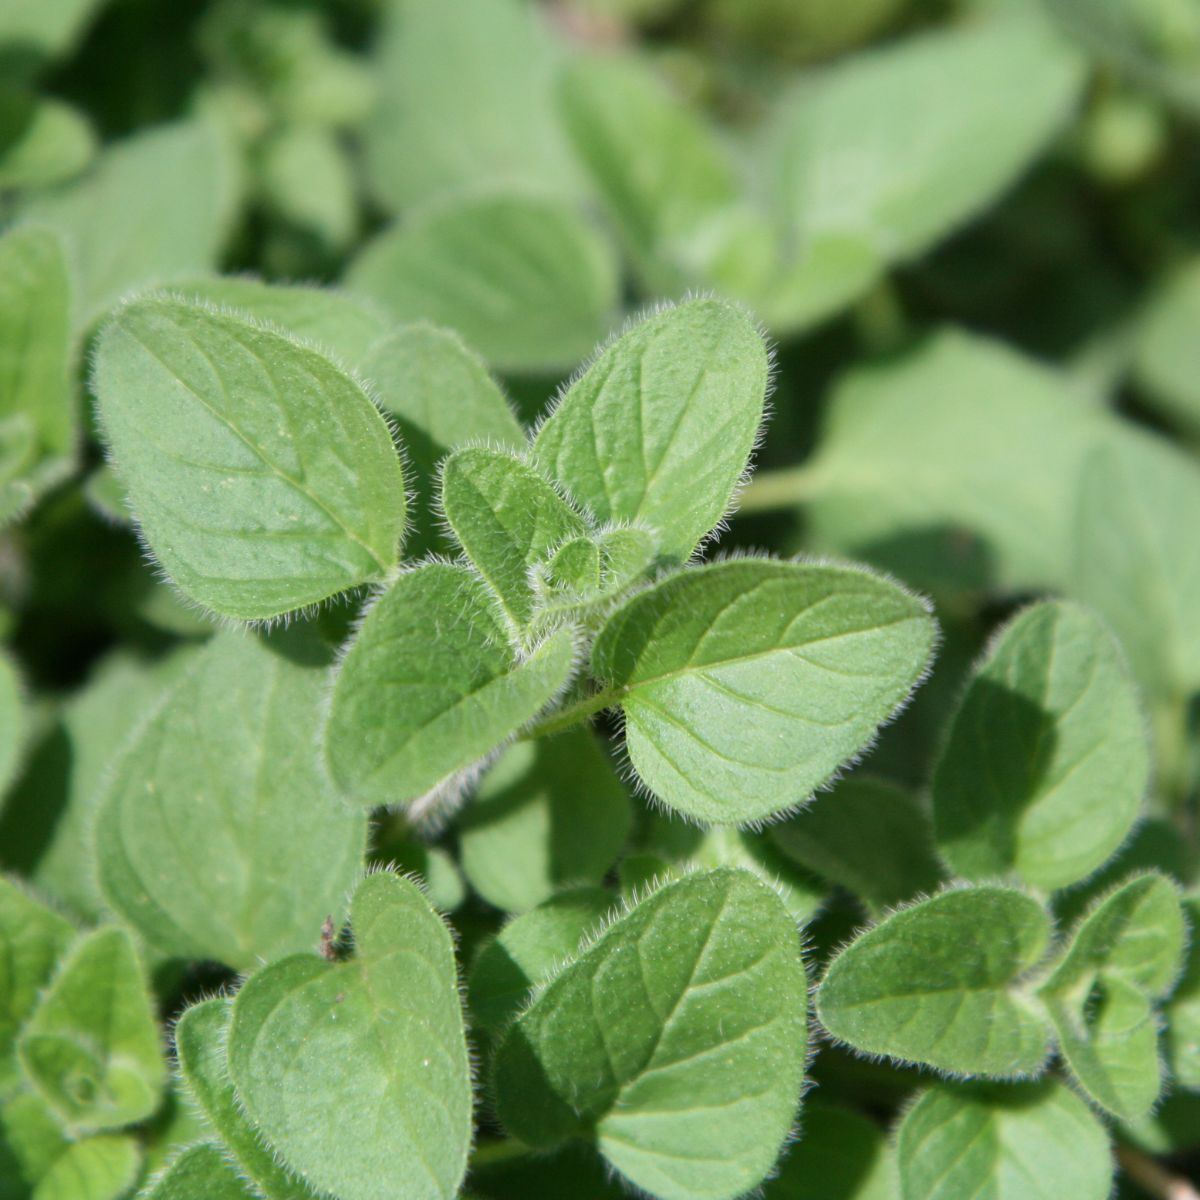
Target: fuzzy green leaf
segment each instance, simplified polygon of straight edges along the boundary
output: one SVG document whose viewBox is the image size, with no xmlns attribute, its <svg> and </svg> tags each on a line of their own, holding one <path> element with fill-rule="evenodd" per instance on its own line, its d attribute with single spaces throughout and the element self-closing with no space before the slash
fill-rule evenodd
<svg viewBox="0 0 1200 1200">
<path fill-rule="evenodd" d="M 502 451 L 476 447 L 455 451 L 443 464 L 441 478 L 441 508 L 455 539 L 492 589 L 516 631 L 526 628 L 534 612 L 534 596 L 530 569 L 564 541 L 584 534 L 585 522 L 541 474 L 518 457 Z"/>
<path fill-rule="evenodd" d="M 128 1195 L 141 1164 L 141 1154 L 134 1136 L 105 1133 L 72 1142 L 43 1103 L 31 1092 L 23 1091 L 10 1098 L 0 1109 L 0 1200 L 117 1200 Z"/>
<path fill-rule="evenodd" d="M 200 305 L 153 297 L 127 306 L 103 329 L 93 374 L 101 419 L 117 467 L 147 540 L 166 571 L 186 595 L 221 614 L 243 619 L 267 618 L 297 609 L 386 574 L 396 565 L 405 512 L 403 475 L 385 423 L 359 385 L 322 355 L 279 333 Z"/>
<path fill-rule="evenodd" d="M 219 998 L 200 1002 L 187 1009 L 175 1026 L 175 1048 L 179 1072 L 188 1093 L 218 1136 L 240 1171 L 267 1200 L 311 1200 L 314 1193 L 282 1169 L 239 1105 L 234 1087 L 228 1075 L 226 1046 L 233 1001 Z"/>
<path fill-rule="evenodd" d="M 1193 895 L 1184 900 L 1186 917 L 1192 935 L 1180 980 L 1172 994 L 1166 1010 L 1167 1023 L 1166 1038 L 1168 1057 L 1174 1078 L 1184 1087 L 1193 1090 L 1200 1090 L 1200 940 L 1196 937 L 1200 929 L 1200 898 Z"/>
<path fill-rule="evenodd" d="M 876 913 L 937 889 L 944 876 L 935 854 L 929 818 L 912 794 L 892 783 L 855 775 L 836 784 L 830 793 L 820 795 L 805 811 L 770 829 L 771 836 L 787 855 L 817 874 L 850 890 L 867 903 Z"/>
<path fill-rule="evenodd" d="M 616 905 L 615 895 L 598 887 L 567 889 L 512 920 L 481 949 L 471 969 L 468 992 L 469 1007 L 476 1025 L 489 1032 L 499 1032 L 527 1003 L 533 988 L 549 982 L 568 961 L 575 959 L 584 936 L 600 927 L 603 918 Z"/>
<path fill-rule="evenodd" d="M 232 629 L 215 637 L 195 659 L 116 763 L 99 806 L 95 839 L 101 889 L 110 905 L 162 952 L 181 957 L 217 960 L 239 969 L 315 944 L 325 915 L 342 916 L 346 892 L 358 872 L 367 838 L 364 817 L 343 807 L 322 769 L 311 735 L 318 726 L 329 676 L 327 652 L 311 637 L 286 635 L 268 641 Z"/>
<path fill-rule="evenodd" d="M 774 328 L 797 328 L 829 315 L 866 289 L 891 263 L 913 258 L 974 216 L 1013 184 L 1068 118 L 1085 77 L 1078 57 L 1034 13 L 1021 11 L 925 34 L 843 60 L 816 79 L 808 78 L 784 95 L 768 129 L 764 170 L 772 177 L 772 208 L 785 236 L 780 264 L 755 305 Z M 1012 79 L 1021 78 L 1021 88 L 1014 94 Z"/>
<path fill-rule="evenodd" d="M 599 521 L 639 522 L 656 534 L 663 558 L 683 562 L 724 517 L 748 461 L 761 425 L 768 378 L 768 356 L 762 339 L 744 310 L 716 300 L 694 300 L 651 315 L 604 349 L 569 389 L 539 431 L 534 443 L 534 459 Z"/>
<path fill-rule="evenodd" d="M 1059 964 L 1039 990 L 1057 1032 L 1061 1053 L 1087 1096 L 1121 1120 L 1136 1120 L 1146 1115 L 1159 1095 L 1162 1083 L 1158 1049 L 1158 1028 L 1153 1002 L 1164 995 L 1176 978 L 1186 940 L 1186 930 L 1177 888 L 1162 875 L 1148 874 L 1136 877 L 1112 893 L 1079 923 Z"/>
<path fill-rule="evenodd" d="M 1056 1080 L 994 1087 L 939 1086 L 926 1091 L 901 1121 L 898 1138 L 903 1200 L 958 1200 L 968 1196 L 999 1200 L 1105 1200 L 1110 1195 L 1113 1167 L 1106 1130 L 1081 1099 Z"/>
<path fill-rule="evenodd" d="M 1044 909 L 1027 895 L 995 885 L 948 891 L 895 913 L 860 935 L 833 959 L 817 994 L 817 1015 L 830 1034 L 862 1052 L 922 1063 L 944 1071 L 992 1077 L 1018 1076 L 1040 1070 L 1048 1051 L 1048 1030 L 1038 1008 L 1021 989 L 1021 977 L 1039 963 L 1050 941 L 1050 921 Z"/>
<path fill-rule="evenodd" d="M 145 973 L 130 934 L 120 927 L 104 926 L 78 939 L 21 1031 L 17 1052 L 24 1074 L 69 1130 L 83 1132 L 120 1128 L 150 1116 L 158 1107 L 167 1078 L 159 1037 L 159 1031 Z"/>
<path fill-rule="evenodd" d="M 403 574 L 369 611 L 336 677 L 325 738 L 325 751 L 334 779 L 348 797 L 367 806 L 425 799 L 432 804 L 436 789 L 453 789 L 459 775 L 482 760 L 543 708 L 565 684 L 572 666 L 573 642 L 568 630 L 555 635 L 518 661 L 484 582 L 464 567 L 433 563 Z"/>
<path fill-rule="evenodd" d="M 0 876 L 0 1095 L 6 1094 L 19 1077 L 15 1051 L 17 1034 L 36 1004 L 43 987 L 50 979 L 59 958 L 74 936 L 75 930 L 68 921 L 36 901 L 7 879 Z"/>
<path fill-rule="evenodd" d="M 802 1138 L 785 1152 L 775 1174 L 763 1187 L 763 1200 L 898 1200 L 899 1183 L 895 1153 L 881 1130 L 873 1121 L 850 1110 L 823 1103 L 810 1103 L 805 1106 Z"/>
<path fill-rule="evenodd" d="M 620 853 L 632 822 L 629 799 L 606 756 L 589 730 L 575 728 L 554 737 L 514 744 L 485 776 L 474 798 L 457 823 L 462 868 L 473 888 L 490 903 L 511 912 L 521 912 L 541 903 L 566 884 L 599 884 Z"/>
<path fill-rule="evenodd" d="M 593 648 L 593 671 L 613 689 L 625 714 L 626 747 L 641 778 L 661 801 L 692 818 L 717 823 L 738 823 L 761 819 L 802 803 L 844 763 L 868 747 L 878 727 L 902 704 L 928 665 L 936 628 L 922 602 L 889 582 L 858 569 L 745 559 L 685 571 L 637 595 L 609 619 Z"/>
<path fill-rule="evenodd" d="M 540 11 L 515 0 L 459 0 L 450 8 L 439 0 L 399 0 L 388 6 L 376 52 L 381 91 L 376 112 L 366 131 L 366 152 L 371 181 L 380 199 L 397 210 L 458 190 L 502 183 L 571 193 L 578 189 L 578 172 L 554 112 L 553 99 L 561 53 L 550 36 Z"/>
<path fill-rule="evenodd" d="M 247 1112 L 286 1163 L 312 1187 L 346 1200 L 393 1200 L 399 1179 L 411 1200 L 448 1200 L 457 1195 L 471 1139 L 471 1079 L 450 934 L 415 884 L 390 874 L 376 874 L 359 884 L 350 907 L 356 957 L 335 964 L 308 954 L 279 960 L 256 973 L 236 996 L 228 1043 L 230 1074 Z"/>
<path fill-rule="evenodd" d="M 657 539 L 648 531 L 632 525 L 603 530 L 592 536 L 576 538 L 564 543 L 541 563 L 535 564 L 531 572 L 538 621 L 550 627 L 565 618 L 591 621 L 602 616 L 610 603 L 652 572 L 657 558 Z"/>
<path fill-rule="evenodd" d="M 544 990 L 512 1028 L 497 1055 L 496 1090 L 499 1115 L 511 1132 L 529 1145 L 548 1148 L 573 1135 L 593 1135 L 610 1164 L 636 1186 L 664 1200 L 736 1197 L 758 1184 L 774 1162 L 797 1109 L 804 1064 L 806 988 L 796 929 L 775 893 L 747 871 L 724 869 L 699 873 L 664 887 L 616 922 Z"/>
<path fill-rule="evenodd" d="M 143 1192 L 139 1194 L 139 1200 L 254 1200 L 255 1194 L 217 1147 L 209 1144 L 202 1143 L 186 1148 L 174 1158 L 163 1173 Z"/>
<path fill-rule="evenodd" d="M 188 120 L 135 133 L 105 150 L 89 173 L 73 183 L 30 199 L 19 211 L 27 218 L 55 227 L 63 234 L 79 290 L 75 305 L 75 325 L 82 325 L 96 317 L 130 289 L 215 267 L 234 206 L 233 162 L 216 128 L 201 120 Z"/>
<path fill-rule="evenodd" d="M 1032 886 L 1050 891 L 1078 881 L 1106 862 L 1130 832 L 1149 781 L 1150 761 L 1138 698 L 1119 646 L 1101 621 L 1085 609 L 1065 602 L 1045 602 L 1026 609 L 1000 632 L 965 693 L 935 771 L 932 791 L 938 844 L 947 861 L 964 879 L 983 880 L 1012 872 Z"/>
<path fill-rule="evenodd" d="M 76 426 L 75 402 L 70 390 L 70 282 L 60 238 L 48 229 L 33 226 L 12 230 L 0 238 L 0 524 L 19 514 L 69 470 L 75 452 Z"/>
<path fill-rule="evenodd" d="M 375 238 L 352 264 L 346 281 L 350 289 L 381 304 L 399 322 L 427 320 L 456 330 L 497 369 L 512 372 L 552 372 L 568 368 L 591 350 L 613 324 L 618 300 L 617 264 L 612 248 L 599 231 L 572 203 L 516 193 L 458 197 L 423 211 Z"/>
</svg>

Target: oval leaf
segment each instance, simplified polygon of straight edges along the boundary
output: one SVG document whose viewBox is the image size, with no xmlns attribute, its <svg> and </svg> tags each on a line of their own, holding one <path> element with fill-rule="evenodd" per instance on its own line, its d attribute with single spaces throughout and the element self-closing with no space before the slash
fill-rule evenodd
<svg viewBox="0 0 1200 1200">
<path fill-rule="evenodd" d="M 384 575 L 396 565 L 405 516 L 404 478 L 385 422 L 360 386 L 323 356 L 281 333 L 199 304 L 151 297 L 123 307 L 100 335 L 93 380 L 101 421 L 118 471 L 150 547 L 174 582 L 193 600 L 223 615 L 244 619 L 265 619 L 300 608 Z"/>
<path fill-rule="evenodd" d="M 281 959 L 255 974 L 236 996 L 228 1046 L 230 1073 L 245 1110 L 286 1163 L 313 1188 L 347 1200 L 394 1200 L 398 1179 L 410 1200 L 450 1200 L 458 1194 L 471 1138 L 471 1077 L 458 991 L 453 945 L 447 929 L 414 883 L 389 874 L 376 874 L 358 885 L 350 909 L 356 949 L 354 959 L 336 964 L 308 954 Z"/>
<path fill-rule="evenodd" d="M 734 560 L 679 574 L 634 597 L 607 622 L 593 649 L 594 673 L 612 687 L 625 714 L 626 746 L 637 773 L 660 800 L 693 819 L 721 823 L 756 821 L 802 803 L 844 763 L 868 747 L 878 727 L 902 704 L 928 665 L 936 628 L 923 602 L 896 586 L 863 570 L 749 559 Z"/>
<path fill-rule="evenodd" d="M 555 978 L 514 1025 L 497 1054 L 496 1087 L 498 1114 L 513 1134 L 534 1147 L 550 1147 L 571 1136 L 593 1134 L 611 1165 L 638 1187 L 664 1200 L 737 1197 L 758 1184 L 773 1164 L 798 1107 L 806 1046 L 806 986 L 796 927 L 774 891 L 747 871 L 724 869 L 693 875 L 664 887 L 611 926 L 597 941 Z"/>
</svg>

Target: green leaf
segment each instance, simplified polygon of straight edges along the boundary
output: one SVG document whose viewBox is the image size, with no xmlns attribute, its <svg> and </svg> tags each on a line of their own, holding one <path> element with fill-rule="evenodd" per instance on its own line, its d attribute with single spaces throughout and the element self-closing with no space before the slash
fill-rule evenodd
<svg viewBox="0 0 1200 1200">
<path fill-rule="evenodd" d="M 350 290 L 377 302 L 399 322 L 428 321 L 454 329 L 496 369 L 515 373 L 551 373 L 568 368 L 589 352 L 614 322 L 618 299 L 617 263 L 611 247 L 596 227 L 569 202 L 519 193 L 456 197 L 420 211 L 376 237 L 352 263 L 346 281 Z"/>
<path fill-rule="evenodd" d="M 103 777 L 131 733 L 149 712 L 155 701 L 191 658 L 185 649 L 153 663 L 121 650 L 99 662 L 83 687 L 70 697 L 32 745 L 24 771 L 13 788 L 0 819 L 0 845 L 5 866 L 20 873 L 44 893 L 81 917 L 95 921 L 105 907 L 97 887 L 93 845 L 95 812 Z"/>
<path fill-rule="evenodd" d="M 805 1054 L 806 985 L 796 929 L 775 892 L 747 871 L 723 869 L 696 874 L 662 888 L 616 922 L 551 982 L 513 1026 L 497 1054 L 496 1087 L 498 1113 L 512 1134 L 533 1147 L 548 1148 L 573 1135 L 593 1135 L 611 1165 L 637 1187 L 664 1200 L 735 1197 L 758 1185 L 775 1161 L 798 1106 Z"/>
<path fill-rule="evenodd" d="M 527 1004 L 534 988 L 549 982 L 565 964 L 575 958 L 586 935 L 600 928 L 603 920 L 617 902 L 615 895 L 595 886 L 565 890 L 510 921 L 477 955 L 469 975 L 468 1002 L 473 1021 L 480 1028 L 493 1034 L 503 1029 Z"/>
<path fill-rule="evenodd" d="M 553 99 L 561 55 L 538 11 L 516 0 L 461 0 L 451 9 L 438 0 L 399 0 L 387 7 L 376 54 L 380 89 L 379 102 L 366 132 L 366 154 L 371 183 L 379 199 L 397 211 L 453 191 L 497 184 L 532 186 L 573 195 L 578 189 L 578 172 L 554 112 Z"/>
<path fill-rule="evenodd" d="M 399 1179 L 412 1200 L 456 1197 L 471 1141 L 471 1078 L 458 992 L 453 946 L 448 930 L 415 885 L 391 874 L 376 874 L 359 884 L 350 907 L 356 954 L 350 962 L 330 963 L 308 954 L 280 960 L 257 972 L 236 996 L 228 1044 L 230 1073 L 245 1110 L 286 1163 L 317 1191 L 328 1191 L 343 1200 L 392 1200 Z"/>
<path fill-rule="evenodd" d="M 769 371 L 766 346 L 744 310 L 716 300 L 696 300 L 660 311 L 644 320 L 603 350 L 568 390 L 539 431 L 534 443 L 534 459 L 599 521 L 640 522 L 658 537 L 663 558 L 683 562 L 724 517 L 747 464 L 761 425 Z"/>
<path fill-rule="evenodd" d="M 37 65 L 43 60 L 66 53 L 81 34 L 90 18 L 105 0 L 54 0 L 53 4 L 40 0 L 7 0 L 0 14 L 0 46 L 5 50 L 32 55 Z"/>
<path fill-rule="evenodd" d="M 310 239 L 320 254 L 343 254 L 357 237 L 360 217 L 355 169 L 336 131 L 304 125 L 291 125 L 278 130 L 263 142 L 258 159 L 258 182 L 264 207 L 268 213 L 304 238 Z"/>
<path fill-rule="evenodd" d="M 1113 1165 L 1107 1133 L 1085 1103 L 1060 1082 L 1051 1080 L 994 1087 L 941 1085 L 927 1090 L 906 1114 L 899 1128 L 898 1147 L 904 1200 L 959 1200 L 967 1196 L 985 1196 L 992 1200 L 1056 1200 L 1067 1195 L 1073 1200 L 1107 1200 L 1112 1186 Z"/>
<path fill-rule="evenodd" d="M 161 952 L 179 957 L 217 960 L 238 969 L 316 944 L 325 915 L 342 916 L 345 894 L 359 871 L 367 837 L 364 818 L 342 806 L 320 764 L 312 733 L 319 725 L 329 678 L 327 651 L 303 632 L 267 640 L 232 630 L 217 635 L 198 655 L 114 765 L 98 809 L 95 836 L 100 885 L 109 904 Z"/>
<path fill-rule="evenodd" d="M 443 464 L 441 475 L 441 508 L 454 537 L 500 601 L 503 611 L 517 631 L 524 630 L 533 616 L 534 594 L 530 579 L 530 569 L 564 541 L 582 535 L 586 528 L 583 520 L 540 473 L 514 454 L 478 447 L 456 450 Z"/>
<path fill-rule="evenodd" d="M 899 1183 L 895 1153 L 883 1133 L 874 1122 L 850 1110 L 823 1103 L 810 1103 L 805 1106 L 802 1138 L 786 1150 L 774 1176 L 766 1182 L 763 1191 L 764 1200 L 899 1200 Z"/>
<path fill-rule="evenodd" d="M 1200 928 L 1200 898 L 1193 895 L 1185 899 L 1184 906 L 1187 922 L 1192 935 L 1179 982 L 1171 996 L 1165 1014 L 1167 1019 L 1166 1038 L 1167 1055 L 1173 1076 L 1184 1089 L 1200 1090 L 1200 940 L 1196 935 Z"/>
<path fill-rule="evenodd" d="M 1039 1009 L 1022 988 L 1022 977 L 1039 963 L 1048 946 L 1051 929 L 1046 911 L 1028 895 L 996 885 L 951 890 L 898 911 L 857 937 L 831 961 L 817 994 L 817 1015 L 828 1032 L 861 1052 L 924 1064 L 948 1072 L 1003 1078 L 1037 1072 L 1048 1054 L 1048 1031 Z"/>
<path fill-rule="evenodd" d="M 68 375 L 71 364 L 70 319 L 70 282 L 60 239 L 49 229 L 28 226 L 15 229 L 0 237 L 0 523 L 21 514 L 42 492 L 68 472 L 75 454 L 76 413 Z"/>
<path fill-rule="evenodd" d="M 76 176 L 87 166 L 95 151 L 95 139 L 85 118 L 70 106 L 55 100 L 13 90 L 0 92 L 0 190 L 48 186 Z"/>
<path fill-rule="evenodd" d="M 49 1107 L 73 1133 L 113 1129 L 141 1121 L 157 1109 L 167 1080 L 153 1004 L 145 974 L 130 934 L 117 926 L 103 926 L 81 937 L 70 950 L 21 1032 L 17 1050 L 23 1072 Z"/>
<path fill-rule="evenodd" d="M 864 778 L 856 775 L 837 783 L 829 794 L 820 794 L 810 806 L 784 823 L 772 827 L 770 835 L 788 856 L 817 874 L 852 891 L 877 913 L 939 888 L 944 873 L 935 855 L 929 817 L 913 795 L 903 788 L 880 779 Z"/>
<path fill-rule="evenodd" d="M 69 922 L 28 895 L 15 883 L 0 876 L 0 1095 L 6 1094 L 19 1078 L 15 1050 L 18 1032 L 35 1007 L 42 989 L 50 979 L 59 958 L 76 933 Z"/>
<path fill-rule="evenodd" d="M 1159 1095 L 1162 1084 L 1154 1000 L 1163 997 L 1175 981 L 1187 938 L 1183 914 L 1176 886 L 1160 874 L 1139 875 L 1107 896 L 1078 924 L 1060 961 L 1039 990 L 1057 1032 L 1060 1049 L 1072 1073 L 1090 1099 L 1121 1120 L 1136 1120 L 1146 1115 Z"/>
<path fill-rule="evenodd" d="M 93 378 L 105 435 L 145 537 L 165 570 L 186 595 L 216 612 L 241 619 L 263 619 L 291 611 L 389 573 L 396 565 L 406 509 L 402 473 L 386 424 L 358 383 L 323 356 L 283 334 L 201 305 L 153 297 L 126 305 L 101 333 Z"/>
<path fill-rule="evenodd" d="M 563 78 L 562 99 L 565 120 L 576 147 L 652 294 L 680 291 L 680 284 L 696 276 L 687 258 L 695 256 L 695 243 L 703 243 L 707 225 L 737 198 L 737 182 L 723 149 L 698 115 L 673 96 L 641 61 L 632 57 L 593 57 L 573 63 Z"/>
<path fill-rule="evenodd" d="M 936 630 L 924 603 L 890 583 L 863 570 L 744 558 L 686 571 L 638 594 L 610 618 L 593 647 L 593 672 L 608 685 L 624 710 L 626 747 L 639 776 L 661 801 L 694 820 L 732 824 L 758 820 L 801 804 L 844 763 L 868 748 L 878 726 L 898 710 L 927 667 Z"/>
<path fill-rule="evenodd" d="M 1191 515 L 1200 511 L 1200 466 L 1177 446 L 1130 428 L 1098 445 L 1085 466 L 1077 504 L 1073 590 L 1082 600 L 1094 607 L 1118 635 L 1142 684 L 1153 694 L 1174 700 L 1200 688 L 1200 629 L 1194 617 L 1200 600 L 1200 545 L 1195 537 Z"/>
<path fill-rule="evenodd" d="M 139 1200 L 238 1200 L 254 1200 L 255 1194 L 217 1147 L 209 1144 L 202 1143 L 187 1148 L 175 1157 L 164 1172 L 146 1190 L 139 1194 Z"/>
<path fill-rule="evenodd" d="M 173 295 L 218 306 L 239 309 L 259 320 L 273 323 L 306 342 L 313 344 L 334 361 L 362 372 L 374 346 L 389 334 L 392 324 L 373 307 L 339 290 L 311 286 L 268 284 L 252 277 L 195 277 L 174 283 L 169 290 Z"/>
<path fill-rule="evenodd" d="M 534 908 L 566 884 L 599 884 L 620 854 L 631 825 L 629 796 L 591 732 L 577 727 L 550 738 L 520 742 L 511 747 L 488 772 L 457 824 L 462 868 L 473 888 L 488 902 L 511 913 Z"/>
<path fill-rule="evenodd" d="M 232 1000 L 217 998 L 195 1004 L 186 1010 L 175 1026 L 175 1048 L 179 1072 L 189 1095 L 218 1136 L 223 1146 L 236 1163 L 239 1173 L 252 1182 L 256 1190 L 269 1200 L 310 1200 L 314 1193 L 284 1171 L 238 1104 L 237 1095 L 228 1074 L 226 1047 L 232 1008 Z"/>
<path fill-rule="evenodd" d="M 762 168 L 772 181 L 771 201 L 782 250 L 775 273 L 754 303 L 774 329 L 796 329 L 826 317 L 859 295 L 892 263 L 915 258 L 991 204 L 1015 182 L 1067 121 L 1085 79 L 1080 60 L 1034 12 L 1025 10 L 928 33 L 842 60 L 815 78 L 807 78 L 784 95 L 769 123 Z"/>
<path fill-rule="evenodd" d="M 205 121 L 189 120 L 137 132 L 104 151 L 89 174 L 65 187 L 29 198 L 19 209 L 21 215 L 56 228 L 64 235 L 77 287 L 74 324 L 79 327 L 91 321 L 132 288 L 214 268 L 235 208 L 233 165 L 217 131 Z"/>
<path fill-rule="evenodd" d="M 431 563 L 404 573 L 368 612 L 337 674 L 325 736 L 325 752 L 334 779 L 347 796 L 366 806 L 424 800 L 413 809 L 419 816 L 438 800 L 438 791 L 454 790 L 462 774 L 483 760 L 552 700 L 566 682 L 572 666 L 573 644 L 569 630 L 555 634 L 525 658 L 517 658 L 485 584 L 465 567 Z"/>
<path fill-rule="evenodd" d="M 1192 334 L 1200 321 L 1200 260 L 1191 260 L 1154 295 L 1138 326 L 1134 349 L 1134 373 L 1147 401 L 1166 417 L 1186 431 L 1200 431 L 1200 354 Z"/>
<path fill-rule="evenodd" d="M 0 1200 L 115 1200 L 128 1195 L 138 1173 L 142 1157 L 136 1139 L 127 1135 L 105 1134 L 71 1142 L 63 1132 L 54 1117 L 36 1096 L 26 1090 L 10 1098 L 0 1109 Z"/>
<path fill-rule="evenodd" d="M 980 880 L 1013 873 L 1033 887 L 1051 891 L 1079 881 L 1106 862 L 1130 832 L 1149 782 L 1150 760 L 1139 700 L 1120 649 L 1103 623 L 1087 610 L 1066 602 L 1044 602 L 1025 609 L 1000 631 L 973 677 L 955 715 L 935 772 L 932 790 L 938 845 L 950 866 L 963 878 Z"/>
<path fill-rule="evenodd" d="M 16 668 L 8 654 L 0 650 L 0 800 L 4 797 L 17 770 L 23 748 L 25 722 L 23 708 L 21 681 Z"/>
<path fill-rule="evenodd" d="M 445 540 L 433 521 L 436 467 L 448 452 L 458 446 L 471 443 L 522 451 L 528 441 L 504 394 L 481 360 L 454 332 L 423 323 L 402 326 L 377 343 L 362 364 L 362 374 L 374 384 L 377 401 L 398 427 L 416 493 L 414 509 L 415 526 L 409 555 L 444 546 Z"/>
</svg>

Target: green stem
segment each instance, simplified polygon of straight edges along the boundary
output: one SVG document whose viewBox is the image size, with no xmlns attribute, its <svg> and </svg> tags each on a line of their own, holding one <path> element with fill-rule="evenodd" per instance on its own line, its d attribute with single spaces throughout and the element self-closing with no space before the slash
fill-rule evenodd
<svg viewBox="0 0 1200 1200">
<path fill-rule="evenodd" d="M 526 730 L 522 736 L 522 740 L 531 740 L 559 733 L 585 721 L 592 716 L 612 706 L 618 701 L 620 694 L 619 689 L 609 689 L 587 695 L 555 713 L 549 715 Z"/>
<path fill-rule="evenodd" d="M 527 1147 L 512 1139 L 484 1143 L 476 1146 L 471 1157 L 471 1163 L 472 1167 L 507 1161 L 527 1155 L 529 1151 Z"/>
<path fill-rule="evenodd" d="M 817 473 L 807 463 L 796 467 L 764 472 L 753 479 L 741 495 L 734 516 L 738 515 L 796 507 L 811 498 L 817 490 Z"/>
</svg>

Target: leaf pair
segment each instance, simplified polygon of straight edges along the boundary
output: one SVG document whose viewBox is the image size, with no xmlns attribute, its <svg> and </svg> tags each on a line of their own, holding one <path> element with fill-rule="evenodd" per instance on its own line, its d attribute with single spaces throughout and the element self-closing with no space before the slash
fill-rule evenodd
<svg viewBox="0 0 1200 1200">
<path fill-rule="evenodd" d="M 1174 981 L 1185 942 L 1185 926 L 1177 892 L 1165 877 L 1151 874 L 1136 877 L 1106 897 L 1078 925 L 1056 963 L 1039 982 L 1032 977 L 1049 945 L 1052 925 L 1046 911 L 1030 896 L 994 885 L 954 889 L 896 912 L 858 937 L 831 962 L 817 996 L 817 1012 L 826 1029 L 858 1050 L 925 1064 L 953 1074 L 1008 1078 L 1039 1074 L 1049 1053 L 1051 1029 L 1069 1069 L 1090 1100 L 1123 1120 L 1135 1120 L 1149 1111 L 1161 1088 L 1155 1005 Z"/>
</svg>

